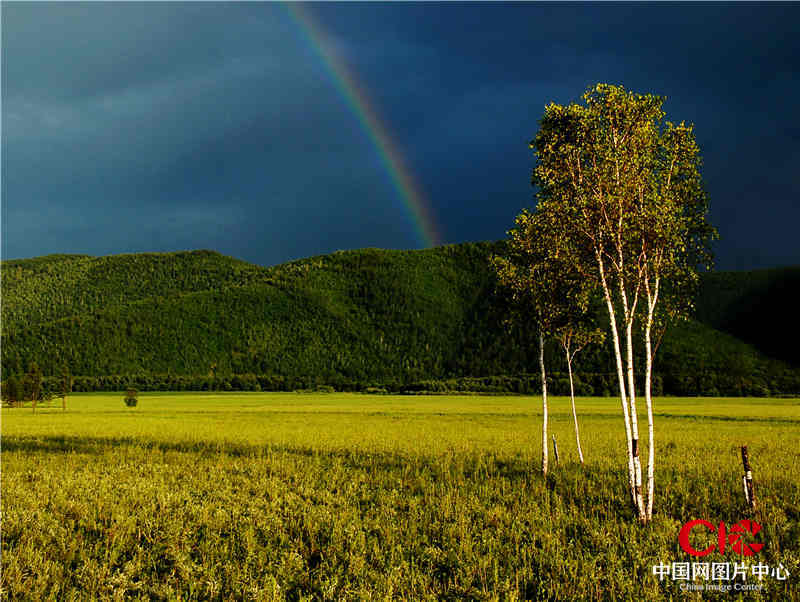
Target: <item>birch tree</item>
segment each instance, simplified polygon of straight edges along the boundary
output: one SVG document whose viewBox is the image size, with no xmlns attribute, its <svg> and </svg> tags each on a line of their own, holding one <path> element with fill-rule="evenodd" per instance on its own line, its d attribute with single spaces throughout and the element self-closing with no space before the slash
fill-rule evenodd
<svg viewBox="0 0 800 602">
<path fill-rule="evenodd" d="M 645 523 L 652 514 L 654 450 L 654 434 L 651 387 L 652 367 L 651 331 L 663 279 L 673 274 L 687 274 L 693 269 L 692 262 L 711 230 L 705 221 L 707 205 L 699 174 L 699 155 L 690 126 L 663 126 L 663 97 L 635 94 L 618 87 L 599 83 L 584 94 L 585 105 L 572 104 L 565 106 L 552 103 L 546 107 L 539 132 L 532 143 L 537 161 L 532 181 L 539 187 L 539 209 L 556 215 L 569 231 L 565 238 L 574 251 L 576 269 L 598 284 L 606 306 L 616 367 L 626 441 L 629 493 L 636 517 Z M 643 494 L 636 395 L 633 333 L 637 316 L 642 312 L 643 298 L 647 304 L 644 330 L 646 363 L 644 388 L 648 419 L 649 446 L 647 503 Z"/>
<path fill-rule="evenodd" d="M 522 325 L 530 323 L 530 317 L 534 316 L 539 338 L 539 366 L 542 382 L 543 417 L 542 434 L 542 471 L 546 476 L 548 460 L 548 415 L 549 411 L 544 353 L 545 339 L 553 337 L 558 339 L 564 351 L 569 374 L 572 412 L 579 460 L 584 463 L 574 396 L 573 362 L 577 353 L 590 343 L 602 340 L 602 333 L 593 322 L 590 312 L 590 302 L 593 292 L 592 284 L 576 269 L 576 264 L 564 236 L 566 232 L 557 215 L 541 210 L 534 212 L 524 210 L 516 219 L 516 227 L 509 231 L 507 255 L 493 258 L 501 286 L 509 290 L 516 305 L 512 320 Z"/>
<path fill-rule="evenodd" d="M 542 426 L 542 473 L 545 478 L 548 470 L 548 413 L 547 374 L 544 355 L 545 340 L 552 334 L 555 319 L 553 298 L 554 284 L 557 278 L 547 260 L 546 242 L 540 234 L 544 229 L 541 224 L 541 216 L 524 209 L 515 221 L 516 226 L 508 231 L 509 237 L 506 254 L 490 258 L 497 273 L 499 286 L 508 291 L 514 303 L 510 320 L 523 327 L 533 324 L 538 333 L 539 347 L 539 368 L 540 372 L 543 415 Z"/>
<path fill-rule="evenodd" d="M 560 344 L 565 356 L 569 381 L 571 406 L 579 461 L 583 465 L 584 459 L 575 404 L 573 368 L 576 355 L 588 345 L 602 342 L 605 334 L 595 323 L 595 309 L 596 285 L 580 271 L 581 251 L 573 246 L 569 238 L 569 229 L 557 213 L 540 208 L 537 211 L 537 230 L 534 234 L 538 239 L 543 261 L 547 266 L 547 273 L 551 275 L 546 281 L 549 288 L 546 298 L 548 304 L 552 333 Z"/>
<path fill-rule="evenodd" d="M 697 268 L 711 268 L 712 258 L 710 243 L 716 236 L 716 231 L 706 220 L 708 202 L 700 174 L 701 161 L 692 126 L 681 123 L 677 126 L 668 121 L 661 138 L 655 181 L 656 188 L 651 200 L 642 210 L 643 227 L 641 231 L 642 280 L 647 304 L 643 329 L 645 352 L 645 377 L 644 388 L 648 417 L 649 442 L 647 476 L 647 521 L 652 518 L 655 461 L 652 388 L 652 369 L 657 346 L 670 323 L 687 318 L 693 309 L 693 301 L 699 281 Z M 654 331 L 657 343 L 653 345 Z"/>
</svg>

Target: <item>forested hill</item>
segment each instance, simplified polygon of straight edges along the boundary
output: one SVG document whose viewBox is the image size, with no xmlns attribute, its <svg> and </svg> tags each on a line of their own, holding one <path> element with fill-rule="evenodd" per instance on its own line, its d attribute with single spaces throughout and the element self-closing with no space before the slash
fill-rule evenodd
<svg viewBox="0 0 800 602">
<path fill-rule="evenodd" d="M 525 329 L 508 330 L 504 325 L 504 301 L 494 293 L 494 280 L 487 259 L 503 243 L 470 243 L 417 251 L 360 250 L 334 253 L 265 268 L 208 251 L 136 254 L 100 257 L 60 255 L 2 262 L 2 377 L 22 373 L 35 361 L 46 375 L 58 375 L 65 365 L 85 387 L 117 387 L 131 380 L 140 386 L 286 388 L 323 383 L 352 390 L 378 385 L 395 390 L 406 388 L 485 388 L 527 390 L 533 381 L 524 374 L 536 371 L 536 334 Z M 800 372 L 793 347 L 776 341 L 792 320 L 789 306 L 780 299 L 768 299 L 784 286 L 797 286 L 800 270 L 710 274 L 704 278 L 697 314 L 700 319 L 670 330 L 657 356 L 656 369 L 666 393 L 759 394 L 800 392 Z M 605 347 L 582 352 L 578 360 L 583 392 L 601 394 L 613 388 L 613 365 Z M 556 347 L 547 353 L 553 371 L 564 370 Z"/>
<path fill-rule="evenodd" d="M 774 358 L 780 358 L 800 369 L 800 347 L 796 344 L 800 336 L 800 318 L 798 314 L 798 301 L 800 297 L 800 266 L 742 272 L 718 272 L 704 275 L 698 297 L 697 318 L 710 326 L 728 333 L 754 346 L 760 351 Z"/>
</svg>

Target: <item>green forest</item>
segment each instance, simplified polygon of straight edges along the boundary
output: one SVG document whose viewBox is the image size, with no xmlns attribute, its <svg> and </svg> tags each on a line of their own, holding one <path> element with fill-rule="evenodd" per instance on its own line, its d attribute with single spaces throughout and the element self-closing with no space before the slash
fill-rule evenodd
<svg viewBox="0 0 800 602">
<path fill-rule="evenodd" d="M 378 392 L 532 392 L 538 389 L 536 328 L 507 327 L 508 303 L 497 290 L 489 256 L 503 251 L 504 242 L 459 244 L 414 251 L 363 249 L 313 257 L 266 268 L 209 251 L 134 254 L 110 256 L 56 255 L 2 262 L 2 379 L 24 375 L 34 364 L 43 374 L 45 390 L 55 392 L 65 371 L 71 375 L 73 391 L 120 390 L 130 386 L 143 390 L 286 390 L 308 389 Z M 800 291 L 800 268 L 702 274 L 694 319 L 670 327 L 656 356 L 654 393 L 682 395 L 787 395 L 800 393 L 800 360 L 794 344 L 799 330 L 794 305 Z M 585 349 L 576 359 L 576 394 L 615 395 L 614 363 L 606 345 Z M 557 343 L 551 344 L 546 355 L 554 393 L 566 393 L 565 362 Z"/>
</svg>

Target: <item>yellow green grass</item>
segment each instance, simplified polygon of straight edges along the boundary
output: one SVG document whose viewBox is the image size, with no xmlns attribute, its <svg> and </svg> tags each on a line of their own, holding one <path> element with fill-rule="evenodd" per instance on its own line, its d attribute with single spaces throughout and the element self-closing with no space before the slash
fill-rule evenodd
<svg viewBox="0 0 800 602">
<path fill-rule="evenodd" d="M 681 597 L 677 582 L 653 577 L 653 564 L 688 561 L 782 564 L 791 576 L 785 581 L 765 577 L 763 592 L 714 594 L 727 599 L 800 599 L 800 399 L 656 399 L 657 479 L 654 522 L 644 527 L 635 523 L 625 495 L 624 432 L 618 399 L 578 398 L 586 467 L 578 465 L 568 398 L 551 399 L 551 431 L 557 438 L 561 460 L 544 481 L 540 473 L 541 400 L 527 397 L 441 396 L 374 396 L 346 394 L 242 393 L 142 393 L 137 408 L 126 408 L 122 393 L 72 395 L 64 412 L 56 399 L 47 407 L 2 409 L 2 595 L 8 599 L 490 599 L 644 599 Z M 750 516 L 743 502 L 739 445 L 748 444 L 759 498 L 763 551 L 750 559 L 716 553 L 701 559 L 689 557 L 677 546 L 680 525 L 695 517 L 731 524 Z M 642 439 L 647 440 L 644 412 L 640 411 Z"/>
</svg>

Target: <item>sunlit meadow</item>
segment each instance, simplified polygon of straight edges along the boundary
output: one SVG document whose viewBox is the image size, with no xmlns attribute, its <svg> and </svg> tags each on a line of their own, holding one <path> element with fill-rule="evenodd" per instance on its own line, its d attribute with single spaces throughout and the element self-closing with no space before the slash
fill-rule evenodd
<svg viewBox="0 0 800 602">
<path fill-rule="evenodd" d="M 325 599 L 646 599 L 680 597 L 679 582 L 653 576 L 654 564 L 696 560 L 678 546 L 678 531 L 687 520 L 698 518 L 731 524 L 748 517 L 761 522 L 764 549 L 751 559 L 712 553 L 703 562 L 760 562 L 786 569 L 787 580 L 764 577 L 762 591 L 713 594 L 726 599 L 800 599 L 800 399 L 656 399 L 656 493 L 654 522 L 643 527 L 635 521 L 625 493 L 624 430 L 618 399 L 579 398 L 577 402 L 586 465 L 579 465 L 568 398 L 551 400 L 551 432 L 556 436 L 560 457 L 545 481 L 540 474 L 541 401 L 534 397 L 251 393 L 141 393 L 138 408 L 125 408 L 122 393 L 70 395 L 65 412 L 57 398 L 47 407 L 2 409 L 2 594 L 5 599 L 197 599 L 276 600 Z M 739 448 L 748 444 L 760 508 L 753 517 L 745 507 Z"/>
</svg>

